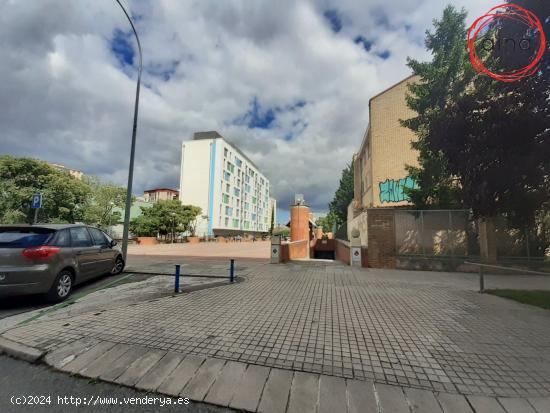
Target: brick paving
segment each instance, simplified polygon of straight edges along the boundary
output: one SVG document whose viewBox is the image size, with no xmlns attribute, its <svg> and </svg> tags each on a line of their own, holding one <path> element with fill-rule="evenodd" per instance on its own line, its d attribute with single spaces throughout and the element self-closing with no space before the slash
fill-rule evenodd
<svg viewBox="0 0 550 413">
<path fill-rule="evenodd" d="M 4 334 L 7 338 L 44 349 L 52 349 L 82 338 L 89 338 L 208 358 L 216 358 L 281 369 L 316 373 L 350 379 L 460 394 L 511 397 L 550 396 L 550 312 L 473 291 L 470 278 L 455 274 L 356 269 L 341 265 L 297 264 L 284 265 L 256 264 L 244 282 L 108 310 L 100 313 L 82 315 L 58 321 L 39 322 L 12 330 Z"/>
</svg>

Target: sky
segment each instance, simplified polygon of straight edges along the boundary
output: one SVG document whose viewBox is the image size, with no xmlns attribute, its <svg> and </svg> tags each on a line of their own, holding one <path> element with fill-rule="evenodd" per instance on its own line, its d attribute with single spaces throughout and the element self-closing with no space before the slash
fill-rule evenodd
<svg viewBox="0 0 550 413">
<path fill-rule="evenodd" d="M 408 56 L 423 60 L 430 58 L 424 47 L 424 35 L 447 3 L 440 0 L 323 0 L 316 1 L 302 0 L 123 0 L 135 23 L 142 44 L 144 69 L 142 80 L 133 193 L 158 186 L 179 188 L 180 142 L 191 139 L 194 131 L 216 130 L 243 150 L 270 180 L 272 193 L 279 205 L 278 222 L 285 222 L 294 193 L 302 193 L 314 212 L 323 213 L 337 188 L 342 169 L 351 161 L 368 125 L 368 99 L 411 74 L 406 62 Z M 124 186 L 127 178 L 138 57 L 130 26 L 114 0 L 0 0 L 0 154 L 35 157 L 64 165 Z M 450 3 L 469 12 L 468 24 L 499 1 L 456 0 Z"/>
</svg>

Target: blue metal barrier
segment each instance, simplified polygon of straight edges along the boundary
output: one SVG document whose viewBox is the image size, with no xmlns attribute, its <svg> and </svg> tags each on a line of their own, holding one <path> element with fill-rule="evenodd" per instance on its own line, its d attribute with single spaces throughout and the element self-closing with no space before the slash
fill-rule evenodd
<svg viewBox="0 0 550 413">
<path fill-rule="evenodd" d="M 174 290 L 176 294 L 180 292 L 180 265 L 178 264 L 176 265 L 175 266 L 175 285 Z"/>
</svg>

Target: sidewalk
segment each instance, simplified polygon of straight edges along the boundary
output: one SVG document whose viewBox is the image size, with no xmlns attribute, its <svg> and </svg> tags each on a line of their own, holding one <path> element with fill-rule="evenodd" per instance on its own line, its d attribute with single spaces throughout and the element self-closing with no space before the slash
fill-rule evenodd
<svg viewBox="0 0 550 413">
<path fill-rule="evenodd" d="M 135 386 L 148 382 L 148 389 L 168 394 L 181 394 L 194 400 L 258 411 L 338 411 L 344 404 L 351 410 L 357 393 L 368 398 L 360 402 L 363 407 L 370 396 L 384 412 L 408 411 L 412 404 L 431 406 L 419 411 L 439 411 L 448 403 L 456 403 L 458 411 L 497 412 L 547 412 L 550 389 L 550 319 L 548 311 L 477 292 L 475 278 L 468 275 L 431 272 L 360 269 L 340 265 L 294 263 L 285 265 L 257 264 L 249 268 L 244 282 L 115 308 L 102 312 L 77 315 L 58 320 L 39 321 L 5 332 L 4 338 L 32 347 L 41 354 L 48 353 L 45 359 L 51 365 L 83 375 Z M 275 399 L 279 401 L 276 407 L 268 408 Z"/>
<path fill-rule="evenodd" d="M 135 255 L 129 255 L 125 272 L 143 274 L 160 274 L 173 276 L 175 273 L 175 264 L 180 265 L 180 269 L 183 280 L 193 276 L 206 277 L 218 277 L 229 278 L 230 258 L 225 258 L 213 257 L 209 259 L 202 257 L 180 257 L 156 255 L 147 255 L 143 256 Z M 252 260 L 246 260 L 242 258 L 236 258 L 234 263 L 236 272 L 240 275 L 247 275 L 253 272 L 256 267 L 263 263 Z"/>
<path fill-rule="evenodd" d="M 67 301 L 51 306 L 21 313 L 0 319 L 0 333 L 8 330 L 28 321 L 42 321 L 65 319 L 90 312 L 101 312 L 118 307 L 123 307 L 151 300 L 174 295 L 174 276 L 159 275 L 141 279 L 143 277 L 132 272 L 122 276 L 119 280 L 111 281 L 107 280 L 96 290 L 81 292 L 77 290 Z M 228 277 L 221 278 L 205 277 L 194 277 L 186 276 L 180 278 L 180 291 L 189 292 L 211 287 L 228 284 Z"/>
<path fill-rule="evenodd" d="M 329 413 L 343 412 L 354 413 L 376 413 L 380 412 L 401 413 L 417 412 L 438 413 L 547 413 L 550 409 L 550 398 L 538 397 L 490 397 L 475 395 L 463 395 L 404 387 L 303 372 L 266 367 L 250 364 L 156 350 L 143 347 L 89 339 L 83 339 L 62 347 L 46 355 L 44 360 L 49 366 L 67 373 L 118 384 L 143 390 L 244 411 L 270 413 Z"/>
</svg>

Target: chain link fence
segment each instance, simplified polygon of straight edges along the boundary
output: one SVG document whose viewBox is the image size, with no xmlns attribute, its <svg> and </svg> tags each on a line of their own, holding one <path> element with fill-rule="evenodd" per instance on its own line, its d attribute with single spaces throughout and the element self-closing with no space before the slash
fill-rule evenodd
<svg viewBox="0 0 550 413">
<path fill-rule="evenodd" d="M 475 260 L 479 259 L 480 252 L 477 222 L 473 219 L 469 210 L 395 210 L 395 231 L 396 251 L 398 256 L 460 259 Z M 496 219 L 496 239 L 498 260 L 502 263 L 525 265 L 535 268 L 550 267 L 550 236 L 544 222 L 537 223 L 535 228 L 514 228 L 505 217 L 501 216 Z"/>
<path fill-rule="evenodd" d="M 398 255 L 407 255 L 472 258 L 479 257 L 479 245 L 477 241 L 477 227 L 470 219 L 470 214 L 468 210 L 395 210 L 395 219 L 396 250 Z"/>
</svg>

